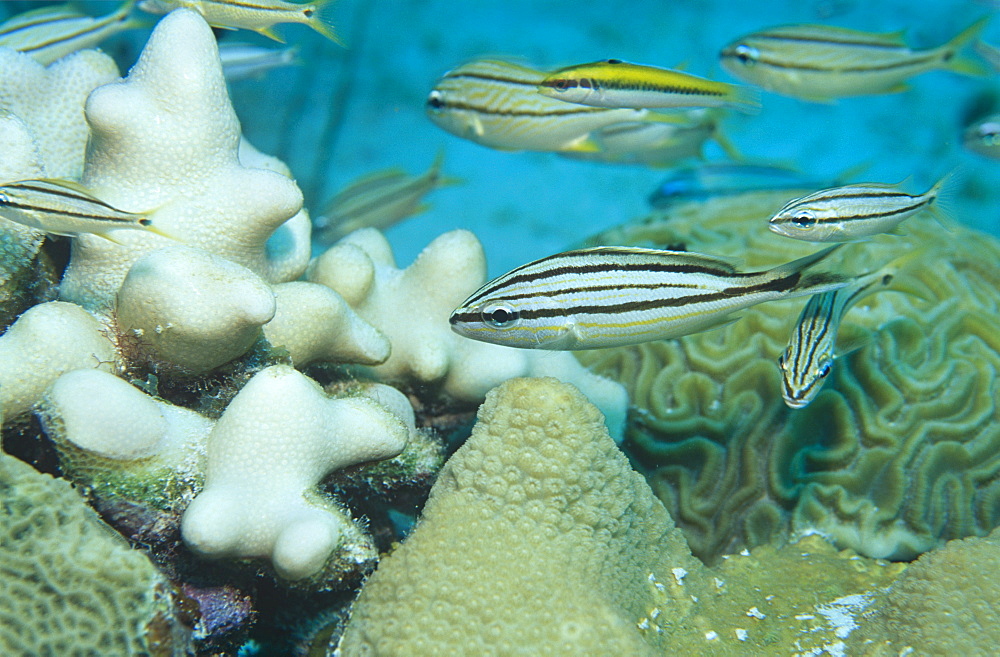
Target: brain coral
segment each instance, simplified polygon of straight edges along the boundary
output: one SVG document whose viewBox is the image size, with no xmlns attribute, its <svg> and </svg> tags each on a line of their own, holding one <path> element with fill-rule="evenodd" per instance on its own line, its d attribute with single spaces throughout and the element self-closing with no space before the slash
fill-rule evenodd
<svg viewBox="0 0 1000 657">
<path fill-rule="evenodd" d="M 946 233 L 927 216 L 909 219 L 904 236 L 884 236 L 840 249 L 838 270 L 858 273 L 875 268 L 917 247 L 927 250 L 906 272 L 927 286 L 926 299 L 893 291 L 870 296 L 846 314 L 842 337 L 869 335 L 866 347 L 837 360 L 828 384 L 809 407 L 793 411 L 783 404 L 775 359 L 784 348 L 804 299 L 767 303 L 745 311 L 740 321 L 719 330 L 631 347 L 577 354 L 585 365 L 628 386 L 633 410 L 625 446 L 686 535 L 695 554 L 710 561 L 723 553 L 785 536 L 789 530 L 820 530 L 840 545 L 874 557 L 909 559 L 949 539 L 985 534 L 1000 523 L 1000 420 L 996 396 L 1000 366 L 1000 244 L 993 238 L 961 227 Z M 765 268 L 815 250 L 815 246 L 774 235 L 766 229 L 766 219 L 788 199 L 785 195 L 759 193 L 679 206 L 664 214 L 596 236 L 591 243 L 675 246 L 733 258 L 749 268 Z"/>
<path fill-rule="evenodd" d="M 175 616 L 169 584 L 143 553 L 130 549 L 123 539 L 106 526 L 67 482 L 40 473 L 15 458 L 0 453 L 0 655 L 150 655 L 156 657 L 189 654 L 187 632 Z"/>
<path fill-rule="evenodd" d="M 666 633 L 657 631 L 654 608 L 672 609 L 657 621 L 666 627 L 694 604 L 674 573 L 691 572 L 690 579 L 698 579 L 701 565 L 691 556 L 665 510 L 608 435 L 599 412 L 573 386 L 550 379 L 511 379 L 488 394 L 471 437 L 444 466 L 415 530 L 400 547 L 384 558 L 357 600 L 338 652 L 345 657 L 361 655 L 661 655 Z"/>
</svg>

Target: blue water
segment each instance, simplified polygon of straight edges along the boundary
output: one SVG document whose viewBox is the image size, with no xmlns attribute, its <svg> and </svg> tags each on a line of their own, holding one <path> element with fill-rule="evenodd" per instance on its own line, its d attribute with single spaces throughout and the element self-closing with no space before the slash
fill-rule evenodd
<svg viewBox="0 0 1000 657">
<path fill-rule="evenodd" d="M 907 40 L 915 49 L 943 44 L 975 20 L 996 10 L 976 2 L 865 2 L 825 0 L 753 3 L 697 2 L 673 3 L 482 0 L 472 3 L 340 1 L 331 16 L 350 47 L 346 51 L 295 25 L 282 28 L 289 41 L 302 44 L 304 56 L 313 69 L 276 70 L 265 80 L 234 83 L 231 93 L 248 137 L 263 150 L 284 156 L 300 179 L 312 208 L 357 176 L 381 168 L 399 165 L 415 173 L 425 170 L 441 147 L 446 151 L 445 173 L 465 178 L 466 185 L 442 189 L 431 196 L 432 209 L 388 231 L 401 265 L 407 264 L 434 236 L 454 228 L 471 228 L 485 244 L 491 275 L 568 247 L 582 237 L 648 212 L 646 198 L 665 173 L 645 168 L 569 161 L 551 153 L 501 153 L 438 130 L 424 115 L 425 96 L 442 73 L 471 58 L 490 54 L 520 57 L 543 69 L 611 57 L 663 66 L 686 65 L 688 72 L 735 82 L 718 64 L 718 49 L 747 32 L 784 23 L 817 22 L 872 31 L 907 30 Z M 828 179 L 862 163 L 870 164 L 859 180 L 905 183 L 910 192 L 923 192 L 943 174 L 955 168 L 961 173 L 951 211 L 965 224 L 1000 235 L 1000 164 L 961 148 L 962 120 L 970 105 L 983 95 L 1000 105 L 1000 77 L 966 78 L 948 72 L 933 72 L 914 78 L 909 92 L 845 99 L 829 104 L 812 103 L 764 92 L 761 114 L 729 118 L 723 128 L 741 152 L 753 160 L 791 165 L 818 179 Z M 328 131 L 328 166 L 316 171 L 317 141 L 331 112 L 342 114 L 336 131 Z M 283 107 L 298 97 L 307 98 L 296 125 Z M 993 19 L 983 35 L 987 43 L 1000 44 L 1000 18 Z M 725 157 L 711 144 L 706 152 L 710 159 Z M 338 103 L 336 91 L 347 90 Z"/>
</svg>

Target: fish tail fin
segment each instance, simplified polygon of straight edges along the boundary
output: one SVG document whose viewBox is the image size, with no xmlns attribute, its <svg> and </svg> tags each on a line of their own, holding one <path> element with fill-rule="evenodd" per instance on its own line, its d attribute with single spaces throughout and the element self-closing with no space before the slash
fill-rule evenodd
<svg viewBox="0 0 1000 657">
<path fill-rule="evenodd" d="M 315 4 L 312 13 L 307 16 L 306 24 L 321 35 L 333 42 L 342 47 L 347 47 L 345 43 L 335 31 L 333 27 L 326 19 L 326 12 L 335 0 L 318 0 Z"/>
<path fill-rule="evenodd" d="M 926 302 L 932 302 L 936 297 L 932 289 L 925 283 L 912 275 L 908 275 L 907 270 L 916 264 L 926 265 L 926 259 L 932 247 L 928 246 L 922 246 L 909 251 L 891 261 L 874 273 L 882 279 L 881 286 L 889 290 L 908 294 Z"/>
<path fill-rule="evenodd" d="M 989 21 L 990 16 L 984 16 L 976 21 L 957 35 L 947 43 L 940 47 L 942 66 L 948 70 L 961 74 L 973 76 L 985 76 L 990 74 L 988 66 L 981 60 L 977 58 L 959 56 L 959 51 L 979 37 Z"/>
<path fill-rule="evenodd" d="M 733 85 L 732 94 L 731 98 L 736 109 L 742 113 L 754 115 L 759 113 L 762 107 L 761 94 L 760 90 L 756 87 L 745 85 Z"/>
<path fill-rule="evenodd" d="M 807 271 L 815 265 L 823 261 L 844 245 L 836 244 L 819 251 L 785 264 L 780 265 L 766 272 L 766 276 L 776 289 L 784 290 L 791 297 L 815 294 L 842 288 L 849 284 L 850 280 L 846 277 L 829 271 L 815 272 Z"/>
<path fill-rule="evenodd" d="M 931 198 L 928 208 L 929 213 L 939 222 L 943 228 L 949 232 L 955 232 L 956 222 L 952 210 L 957 184 L 960 178 L 959 170 L 955 169 L 940 178 L 927 193 Z"/>
<path fill-rule="evenodd" d="M 458 177 L 448 176 L 441 175 L 441 169 L 444 162 L 445 152 L 445 148 L 440 147 L 430 168 L 430 175 L 436 187 L 440 187 L 454 185 L 465 184 L 466 180 Z"/>
</svg>

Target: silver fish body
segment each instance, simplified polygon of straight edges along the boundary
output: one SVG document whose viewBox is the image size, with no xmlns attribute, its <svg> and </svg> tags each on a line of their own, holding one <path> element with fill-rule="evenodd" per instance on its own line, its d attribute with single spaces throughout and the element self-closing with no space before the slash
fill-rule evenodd
<svg viewBox="0 0 1000 657">
<path fill-rule="evenodd" d="M 343 45 L 331 26 L 325 23 L 320 16 L 324 7 L 332 0 L 320 0 L 310 3 L 297 3 L 280 0 L 140 0 L 139 7 L 144 11 L 156 14 L 166 14 L 178 8 L 186 8 L 194 10 L 201 14 L 210 25 L 226 29 L 248 29 L 280 42 L 284 41 L 273 29 L 275 25 L 283 23 L 298 23 L 308 26 L 323 36 L 338 44 Z"/>
<path fill-rule="evenodd" d="M 688 252 L 619 247 L 598 247 L 571 251 L 544 258 L 517 268 L 483 286 L 450 315 L 452 329 L 467 338 L 513 347 L 558 350 L 578 350 L 621 346 L 662 339 L 674 338 L 709 329 L 733 321 L 732 312 L 763 302 L 838 289 L 848 284 L 847 278 L 831 273 L 806 271 L 832 253 L 836 246 L 763 272 L 738 272 L 730 263 L 708 256 Z"/>
<path fill-rule="evenodd" d="M 906 80 L 916 75 L 935 69 L 945 69 L 966 74 L 982 74 L 982 66 L 976 61 L 959 57 L 958 51 L 977 37 L 987 23 L 985 18 L 972 25 L 946 44 L 927 50 L 912 50 L 904 43 L 901 33 L 880 34 L 823 25 L 792 25 L 776 27 L 744 36 L 725 47 L 720 54 L 721 65 L 734 76 L 780 94 L 811 100 L 828 101 L 835 98 L 902 91 Z"/>
<path fill-rule="evenodd" d="M 8 47 L 27 54 L 40 63 L 47 65 L 78 50 L 94 47 L 109 36 L 125 30 L 142 26 L 143 22 L 129 17 L 134 4 L 132 0 L 124 3 L 113 13 L 97 18 L 81 13 L 68 4 L 37 9 L 17 15 L 0 25 L 0 46 Z"/>
<path fill-rule="evenodd" d="M 855 184 L 823 190 L 789 202 L 769 220 L 769 228 L 772 232 L 795 239 L 814 242 L 849 242 L 892 231 L 903 221 L 918 212 L 932 207 L 949 176 L 945 176 L 924 194 L 910 195 L 900 190 L 898 186 L 873 183 Z"/>
<path fill-rule="evenodd" d="M 555 151 L 572 150 L 593 131 L 613 124 L 642 120 L 648 117 L 648 110 L 613 109 L 576 105 L 541 95 L 536 90 L 546 74 L 530 67 L 500 60 L 480 59 L 468 62 L 446 73 L 429 94 L 426 105 L 428 116 L 435 124 L 453 134 L 498 150 Z"/>
<path fill-rule="evenodd" d="M 248 43 L 234 42 L 221 42 L 219 46 L 219 55 L 223 70 L 223 74 L 227 81 L 235 81 L 261 77 L 271 70 L 300 64 L 298 57 L 298 47 L 294 46 L 286 48 L 269 48 Z"/>
<path fill-rule="evenodd" d="M 119 229 L 142 229 L 161 234 L 151 226 L 151 221 L 147 215 L 122 211 L 98 199 L 77 184 L 70 181 L 51 179 L 36 179 L 11 182 L 0 186 L 0 217 L 51 234 L 74 237 L 87 233 L 105 236 L 109 231 Z"/>
</svg>

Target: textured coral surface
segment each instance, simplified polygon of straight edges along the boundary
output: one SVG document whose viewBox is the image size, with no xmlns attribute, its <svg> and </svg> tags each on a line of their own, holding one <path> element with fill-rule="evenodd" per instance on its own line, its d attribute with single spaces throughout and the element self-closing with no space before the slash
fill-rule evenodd
<svg viewBox="0 0 1000 657">
<path fill-rule="evenodd" d="M 511 655 L 651 654 L 663 635 L 649 628 L 644 632 L 637 624 L 658 603 L 656 582 L 668 582 L 673 568 L 698 569 L 664 509 L 609 438 L 600 415 L 575 388 L 551 379 L 514 379 L 493 390 L 482 407 L 472 437 L 444 466 L 418 525 L 406 542 L 385 558 L 362 592 L 342 644 L 343 655 Z M 675 611 L 690 606 L 688 596 L 671 587 L 663 589 Z"/>
<path fill-rule="evenodd" d="M 169 584 L 143 553 L 130 549 L 126 542 L 106 526 L 66 482 L 41 474 L 22 462 L 0 454 L 0 653 L 7 655 L 187 655 L 186 631 L 173 615 Z"/>
<path fill-rule="evenodd" d="M 811 406 L 793 411 L 783 404 L 775 358 L 783 351 L 804 299 L 763 304 L 744 312 L 741 320 L 720 330 L 633 347 L 578 354 L 582 362 L 628 386 L 634 409 L 625 445 L 687 536 L 696 555 L 709 559 L 786 535 L 789 529 L 818 529 L 841 545 L 874 557 L 911 558 L 951 538 L 985 534 L 1000 522 L 1000 423 L 995 392 L 1000 361 L 1000 245 L 994 238 L 961 228 L 946 232 L 927 215 L 907 220 L 904 236 L 884 236 L 842 248 L 836 271 L 861 273 L 876 268 L 917 247 L 927 250 L 903 272 L 927 286 L 926 299 L 898 292 L 884 292 L 867 298 L 846 314 L 841 338 L 866 338 L 865 347 L 837 360 L 829 381 Z M 598 236 L 592 242 L 649 245 L 671 245 L 732 258 L 749 269 L 763 268 L 804 255 L 817 247 L 769 233 L 765 219 L 788 199 L 782 194 L 759 194 L 686 206 Z"/>
</svg>

